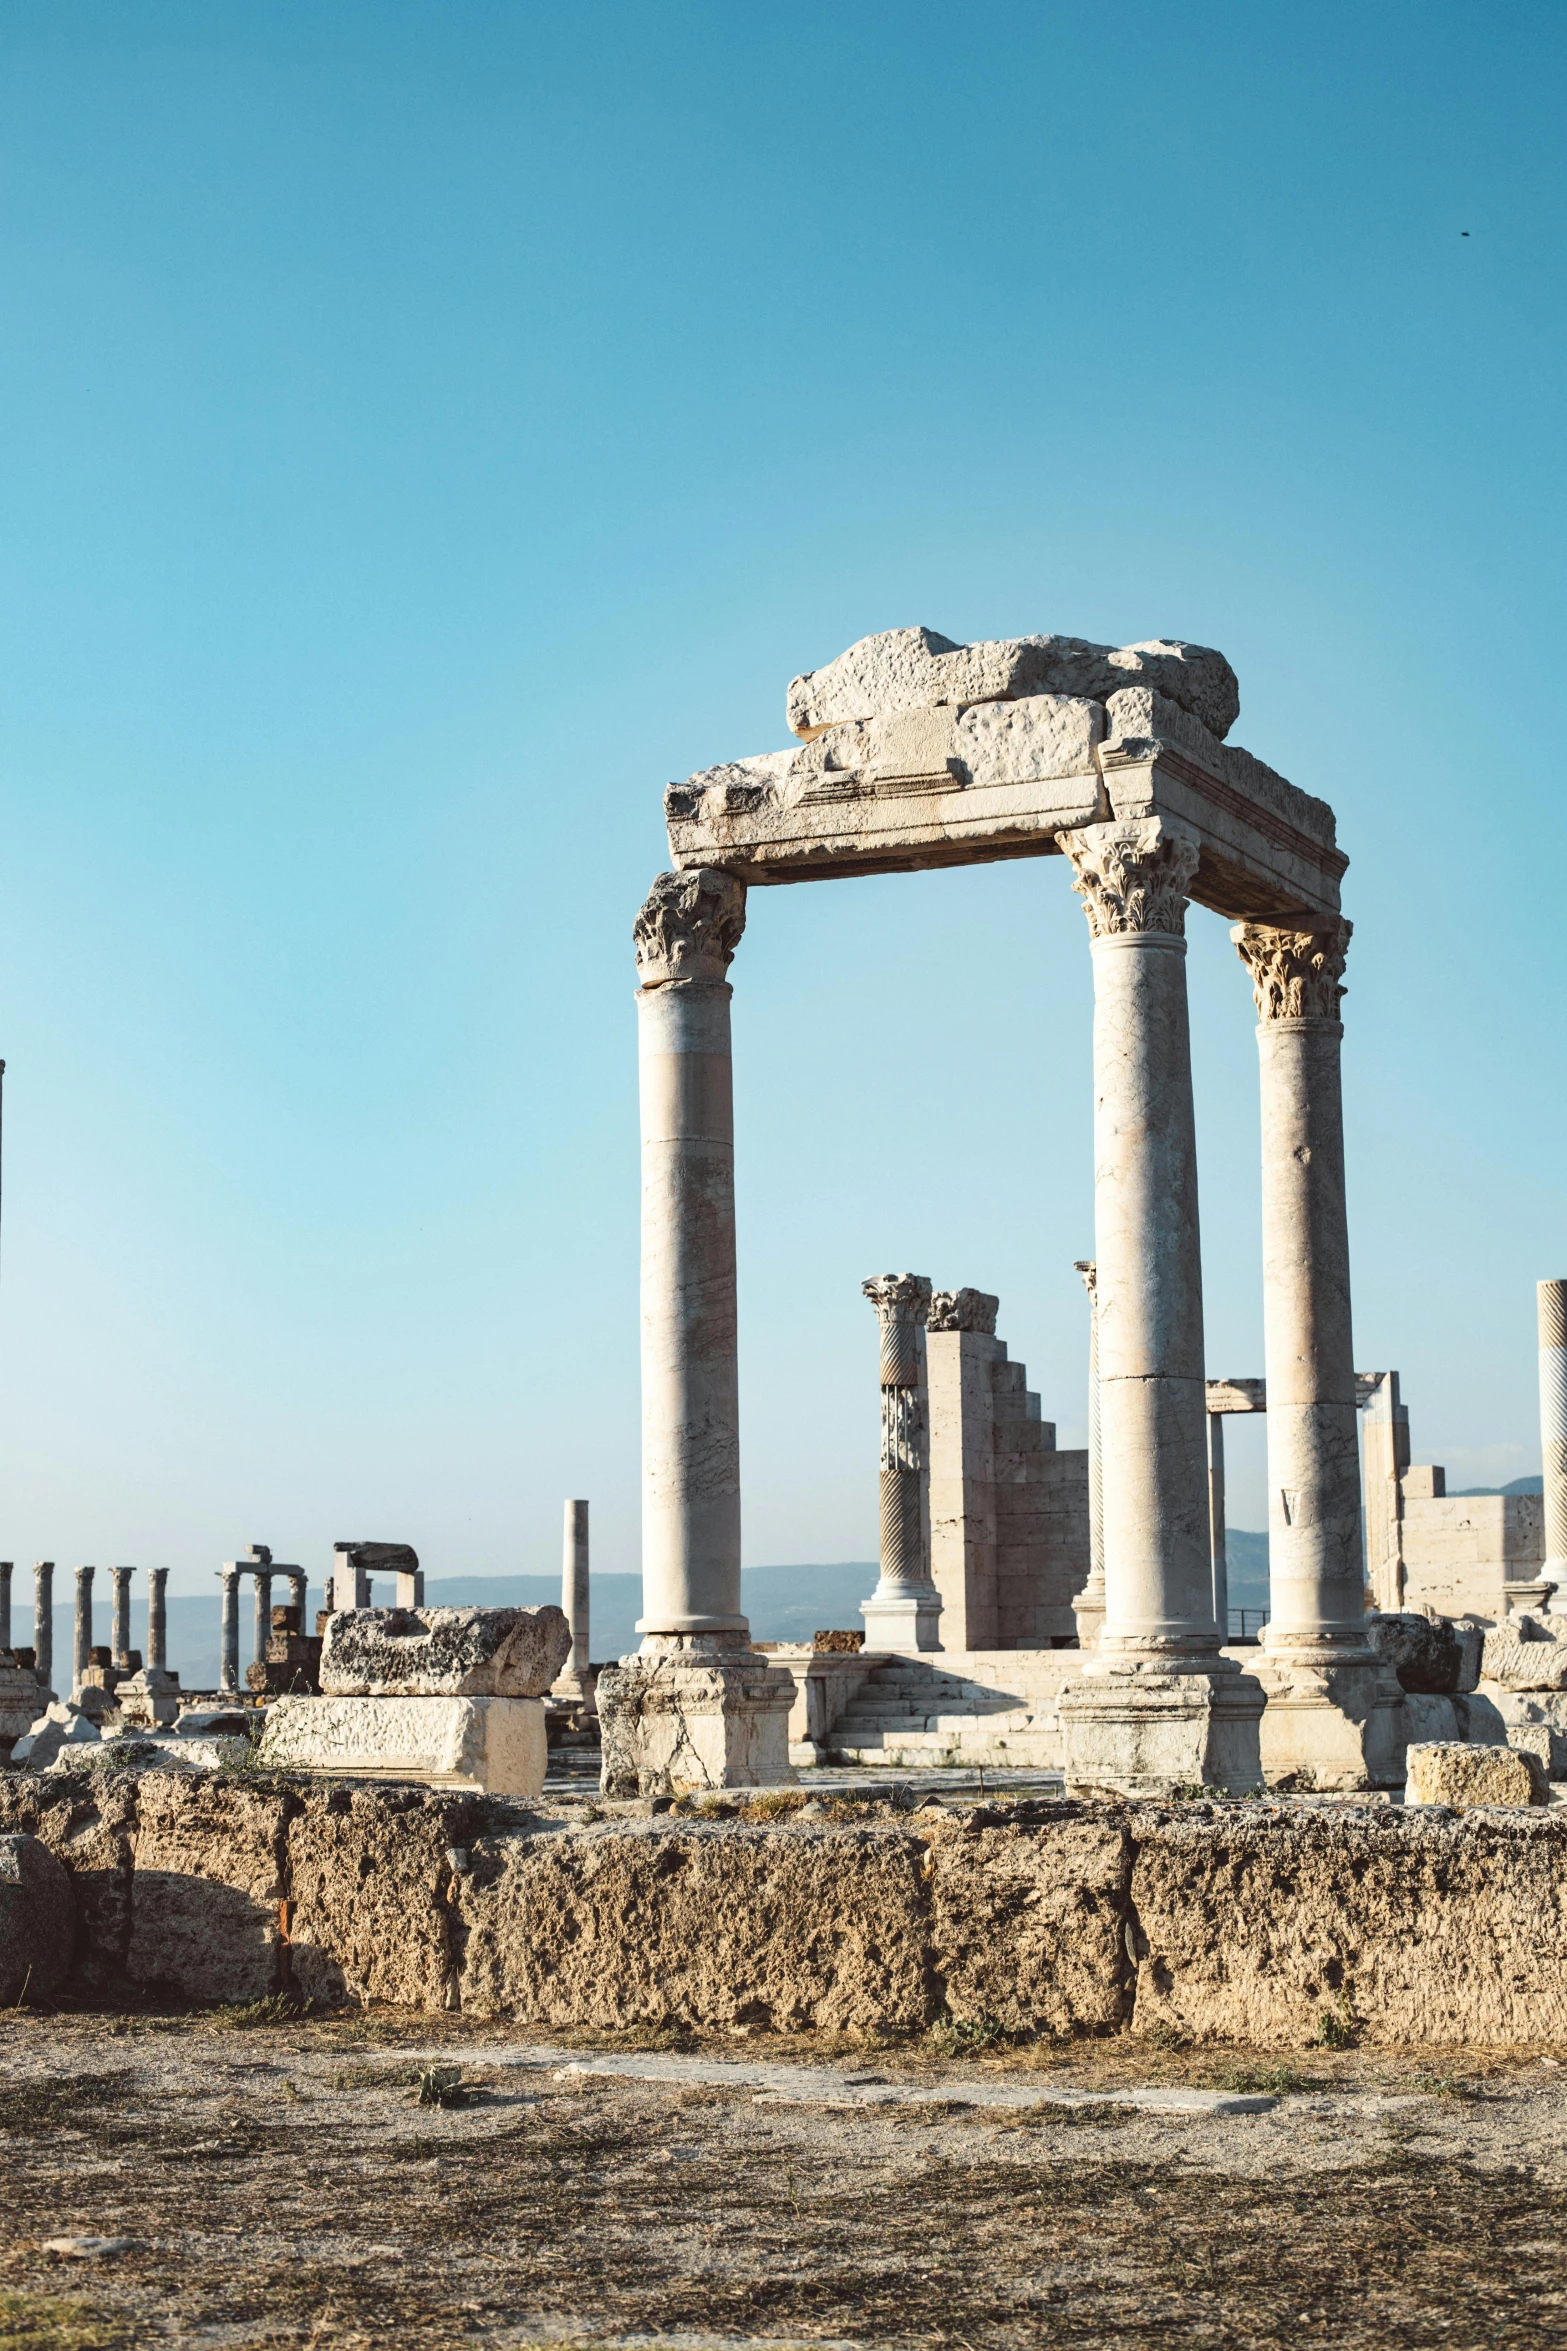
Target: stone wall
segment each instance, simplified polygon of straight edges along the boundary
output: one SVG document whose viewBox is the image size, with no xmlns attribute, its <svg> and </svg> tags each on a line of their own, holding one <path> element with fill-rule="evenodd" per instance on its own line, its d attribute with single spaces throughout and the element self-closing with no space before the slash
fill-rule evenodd
<svg viewBox="0 0 1567 2351">
<path fill-rule="evenodd" d="M 1062 2037 L 1164 2031 L 1285 2048 L 1312 2041 L 1326 2013 L 1370 2043 L 1539 2043 L 1567 2036 L 1567 1818 L 1555 1812 L 1444 1814 L 1355 1805 L 1086 1805 L 1057 1799 L 1015 1807 L 766 1821 L 625 1813 L 590 1824 L 491 1799 L 396 1787 L 99 1773 L 0 1776 L 0 1831 L 38 1834 L 73 1874 L 80 1906 L 79 1984 L 102 1998 L 132 1986 L 179 2001 L 249 2001 L 288 1987 L 325 2003 L 362 2000 L 507 2018 L 532 2029 L 649 2025 L 919 2031 L 941 2016 Z"/>
</svg>

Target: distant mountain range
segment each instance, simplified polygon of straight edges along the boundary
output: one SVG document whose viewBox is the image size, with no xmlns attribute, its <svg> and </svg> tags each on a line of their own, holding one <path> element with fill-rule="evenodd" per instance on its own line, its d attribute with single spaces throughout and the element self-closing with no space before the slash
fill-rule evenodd
<svg viewBox="0 0 1567 2351">
<path fill-rule="evenodd" d="M 1531 1476 L 1521 1477 L 1501 1487 L 1485 1487 L 1453 1490 L 1452 1498 L 1495 1495 L 1543 1495 L 1543 1475 L 1538 1473 Z"/>
</svg>

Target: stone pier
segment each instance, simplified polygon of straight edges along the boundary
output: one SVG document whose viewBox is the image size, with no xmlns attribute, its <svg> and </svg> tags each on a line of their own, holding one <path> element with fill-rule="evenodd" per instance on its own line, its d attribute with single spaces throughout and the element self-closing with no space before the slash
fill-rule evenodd
<svg viewBox="0 0 1567 2351">
<path fill-rule="evenodd" d="M 733 1116 L 728 969 L 745 924 L 745 888 L 722 871 L 700 870 L 659 876 L 635 923 L 642 1140 L 641 1315 L 643 1506 L 643 1609 L 640 1653 L 604 1670 L 597 1683 L 606 1791 L 644 1794 L 789 1780 L 787 1726 L 794 1681 L 753 1652 L 740 1600 L 740 1512 Z"/>
<path fill-rule="evenodd" d="M 1550 1606 L 1556 1616 L 1567 1614 L 1567 1280 L 1554 1279 L 1538 1282 L 1539 1387 L 1541 1424 L 1545 1546 L 1544 1577 L 1557 1585 Z"/>
<path fill-rule="evenodd" d="M 1105 1590 L 1105 1621 L 1076 1688 L 1064 1694 L 1060 1707 L 1068 1788 L 1152 1795 L 1195 1785 L 1242 1793 L 1261 1785 L 1258 1725 L 1264 1703 L 1261 1688 L 1222 1654 L 1213 1611 L 1197 1176 L 1186 991 L 1184 917 L 1199 844 L 1170 821 L 1156 817 L 1091 827 L 1060 835 L 1088 915 L 1094 968 L 1096 1290 Z"/>
<path fill-rule="evenodd" d="M 1397 1785 L 1403 1778 L 1403 1709 L 1395 1677 L 1367 1646 L 1355 1373 L 1353 1360 L 1340 1068 L 1342 979 L 1351 926 L 1341 918 L 1308 931 L 1242 924 L 1231 934 L 1255 984 L 1261 1078 L 1265 1365 L 1269 1486 L 1270 1619 L 1263 1640 L 1268 1707 L 1262 1730 L 1262 1759 L 1269 1784 L 1340 1790 Z"/>
<path fill-rule="evenodd" d="M 931 1576 L 930 1496 L 928 1478 L 928 1402 L 926 1368 L 926 1327 L 933 1287 L 927 1278 L 905 1273 L 873 1277 L 860 1286 L 877 1313 L 880 1338 L 881 1435 L 880 1480 L 880 1577 L 874 1594 L 862 1604 L 867 1644 L 873 1650 L 938 1650 L 942 1600 Z"/>
</svg>

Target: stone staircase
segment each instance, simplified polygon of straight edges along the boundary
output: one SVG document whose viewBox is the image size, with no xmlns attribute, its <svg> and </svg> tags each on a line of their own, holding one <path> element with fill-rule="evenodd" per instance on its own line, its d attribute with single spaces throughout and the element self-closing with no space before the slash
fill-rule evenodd
<svg viewBox="0 0 1567 2351">
<path fill-rule="evenodd" d="M 1057 1703 L 1062 1688 L 1076 1677 L 1080 1652 L 1038 1650 L 943 1654 L 937 1659 L 897 1658 L 873 1669 L 827 1736 L 830 1754 L 839 1763 L 901 1769 L 975 1767 L 1058 1770 L 1063 1760 Z"/>
</svg>

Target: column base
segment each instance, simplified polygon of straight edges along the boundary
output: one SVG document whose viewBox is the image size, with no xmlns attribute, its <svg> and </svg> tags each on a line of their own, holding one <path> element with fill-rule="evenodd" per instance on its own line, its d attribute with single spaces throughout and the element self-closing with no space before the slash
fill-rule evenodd
<svg viewBox="0 0 1567 2351">
<path fill-rule="evenodd" d="M 1247 1795 L 1264 1786 L 1258 1736 L 1265 1696 L 1256 1679 L 1224 1660 L 1099 1662 L 1098 1656 L 1074 1686 L 1063 1691 L 1059 1703 L 1067 1794 L 1157 1798 L 1204 1791 Z"/>
<path fill-rule="evenodd" d="M 743 1645 L 650 1649 L 601 1669 L 596 1692 L 602 1743 L 601 1787 L 608 1796 L 671 1795 L 728 1787 L 792 1784 L 795 1776 L 789 1760 L 788 1718 L 795 1699 L 795 1679 Z"/>
<path fill-rule="evenodd" d="M 1104 1577 L 1091 1574 L 1088 1583 L 1070 1602 L 1077 1624 L 1079 1648 L 1086 1651 L 1096 1648 L 1106 1613 Z"/>
<path fill-rule="evenodd" d="M 1401 1786 L 1405 1777 L 1404 1752 L 1407 1737 L 1403 1693 L 1393 1670 L 1375 1658 L 1292 1657 L 1265 1653 L 1253 1669 L 1267 1696 L 1261 1731 L 1261 1758 L 1268 1786 L 1285 1791 L 1350 1792 Z"/>
<path fill-rule="evenodd" d="M 939 1623 L 943 1602 L 934 1583 L 920 1587 L 879 1586 L 871 1598 L 861 1604 L 867 1650 L 882 1650 L 900 1653 L 940 1650 Z"/>
<path fill-rule="evenodd" d="M 581 1716 L 592 1717 L 596 1714 L 596 1691 L 597 1675 L 592 1668 L 579 1675 L 568 1666 L 557 1678 L 546 1695 L 551 1708 L 568 1707 Z"/>
</svg>

